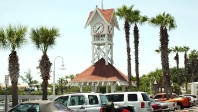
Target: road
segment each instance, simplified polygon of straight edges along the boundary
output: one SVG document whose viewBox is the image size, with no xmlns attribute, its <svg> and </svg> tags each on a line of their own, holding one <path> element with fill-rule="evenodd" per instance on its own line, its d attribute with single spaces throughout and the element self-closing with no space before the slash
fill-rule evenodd
<svg viewBox="0 0 198 112">
<path fill-rule="evenodd" d="M 188 108 L 183 108 L 185 109 L 178 111 L 174 111 L 176 112 L 198 112 L 198 105 L 196 106 L 195 106 Z M 189 111 L 187 111 L 187 110 L 188 110 Z"/>
</svg>

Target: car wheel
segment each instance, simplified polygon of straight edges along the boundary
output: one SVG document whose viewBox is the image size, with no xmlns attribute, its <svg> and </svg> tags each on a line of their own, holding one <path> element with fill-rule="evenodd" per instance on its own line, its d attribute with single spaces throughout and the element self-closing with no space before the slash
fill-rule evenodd
<svg viewBox="0 0 198 112">
<path fill-rule="evenodd" d="M 183 108 L 182 104 L 178 103 L 177 106 L 177 110 L 179 110 L 183 109 Z"/>
<path fill-rule="evenodd" d="M 112 102 L 108 102 L 107 105 L 107 112 L 114 112 L 114 103 Z"/>
</svg>

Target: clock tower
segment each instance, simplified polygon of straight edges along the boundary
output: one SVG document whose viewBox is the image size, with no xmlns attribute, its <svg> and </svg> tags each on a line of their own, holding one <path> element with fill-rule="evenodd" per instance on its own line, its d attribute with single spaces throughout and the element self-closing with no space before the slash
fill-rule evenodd
<svg viewBox="0 0 198 112">
<path fill-rule="evenodd" d="M 101 9 L 96 6 L 95 10 L 90 12 L 89 16 L 85 25 L 85 28 L 90 25 L 90 32 L 92 39 L 91 38 L 92 50 L 92 66 L 96 62 L 102 58 L 106 59 L 105 60 L 105 64 L 108 65 L 108 62 L 112 64 L 113 66 L 113 46 L 114 28 L 117 28 L 119 31 L 119 26 L 116 18 L 114 15 L 114 9 Z"/>
</svg>

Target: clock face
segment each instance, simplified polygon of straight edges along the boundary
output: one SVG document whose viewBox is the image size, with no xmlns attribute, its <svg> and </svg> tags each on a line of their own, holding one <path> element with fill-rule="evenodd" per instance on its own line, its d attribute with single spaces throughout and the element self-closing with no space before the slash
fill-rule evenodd
<svg viewBox="0 0 198 112">
<path fill-rule="evenodd" d="M 93 31 L 98 34 L 102 33 L 104 29 L 104 25 L 101 23 L 100 22 L 96 23 L 93 27 Z"/>
<path fill-rule="evenodd" d="M 112 36 L 113 34 L 113 26 L 111 24 L 109 27 L 108 25 L 108 30 L 110 35 Z"/>
</svg>

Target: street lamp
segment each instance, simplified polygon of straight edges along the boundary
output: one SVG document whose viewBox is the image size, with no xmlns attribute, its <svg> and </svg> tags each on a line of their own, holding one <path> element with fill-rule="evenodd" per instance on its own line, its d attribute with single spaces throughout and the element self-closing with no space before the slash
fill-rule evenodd
<svg viewBox="0 0 198 112">
<path fill-rule="evenodd" d="M 66 69 L 64 66 L 64 61 L 62 57 L 61 56 L 57 56 L 54 60 L 54 65 L 53 78 L 53 99 L 55 99 L 55 62 L 56 58 L 60 57 L 62 59 L 62 63 L 61 66 L 63 66 L 59 69 L 63 70 L 67 70 Z"/>
</svg>

